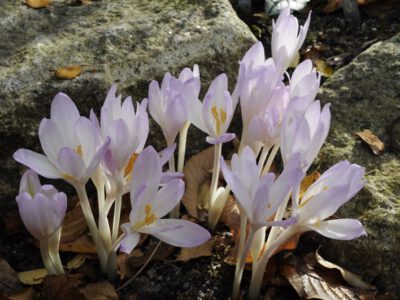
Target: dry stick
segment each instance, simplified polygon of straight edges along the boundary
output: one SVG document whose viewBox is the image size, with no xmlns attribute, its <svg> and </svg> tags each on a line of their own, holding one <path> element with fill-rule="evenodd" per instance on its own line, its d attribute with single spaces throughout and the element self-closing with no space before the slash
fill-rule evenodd
<svg viewBox="0 0 400 300">
<path fill-rule="evenodd" d="M 148 258 L 145 263 L 137 272 L 137 273 L 124 284 L 120 287 L 116 289 L 117 292 L 124 288 L 128 285 L 136 278 L 140 275 L 140 274 L 147 266 L 150 262 L 160 245 L 161 245 L 162 241 L 159 241 L 158 243 L 151 254 Z"/>
</svg>

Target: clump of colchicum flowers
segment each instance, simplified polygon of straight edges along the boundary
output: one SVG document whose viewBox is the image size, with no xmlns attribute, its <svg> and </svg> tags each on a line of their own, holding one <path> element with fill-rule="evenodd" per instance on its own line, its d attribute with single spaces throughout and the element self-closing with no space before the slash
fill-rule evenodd
<svg viewBox="0 0 400 300">
<path fill-rule="evenodd" d="M 184 69 L 177 79 L 168 72 L 164 77 L 160 86 L 155 80 L 150 83 L 148 97 L 135 107 L 130 96 L 121 102 L 121 95 L 116 96 L 116 86 L 112 86 L 102 107 L 100 121 L 92 110 L 89 119 L 81 116 L 74 103 L 64 94 L 57 94 L 51 105 L 50 119 L 42 119 L 39 130 L 39 137 L 45 156 L 22 148 L 14 154 L 15 160 L 31 168 L 22 178 L 20 192 L 17 200 L 22 218 L 27 228 L 40 242 L 43 261 L 49 273 L 63 273 L 63 268 L 58 253 L 60 230 L 66 207 L 66 196 L 48 185 L 41 186 L 36 173 L 48 178 L 65 180 L 76 189 L 84 215 L 96 246 L 102 270 L 112 278 L 116 275 L 116 250 L 130 253 L 138 244 L 141 233 L 149 234 L 169 244 L 180 247 L 193 247 L 201 244 L 210 238 L 208 231 L 197 224 L 179 219 L 179 204 L 184 192 L 183 170 L 188 129 L 191 124 L 207 134 L 206 141 L 214 146 L 214 164 L 208 204 L 208 224 L 211 231 L 215 228 L 229 194 L 233 191 L 240 213 L 240 240 L 232 297 L 238 299 L 240 292 L 240 285 L 246 258 L 250 252 L 253 259 L 249 298 L 255 300 L 259 296 L 262 278 L 269 258 L 293 237 L 307 231 L 315 231 L 329 238 L 344 240 L 354 239 L 366 233 L 359 221 L 351 219 L 328 220 L 341 205 L 350 200 L 365 184 L 363 167 L 345 161 L 339 162 L 328 170 L 304 192 L 299 188 L 327 136 L 330 125 L 330 104 L 323 105 L 315 98 L 319 88 L 320 77 L 308 59 L 297 65 L 290 77 L 286 70 L 298 56 L 298 52 L 306 36 L 311 16 L 302 27 L 286 8 L 273 24 L 272 43 L 272 58 L 265 59 L 263 46 L 259 41 L 248 51 L 240 62 L 236 86 L 231 94 L 228 90 L 228 77 L 224 74 L 218 75 L 209 86 L 203 101 L 199 101 L 200 87 L 200 74 L 198 66 Z M 238 153 L 234 154 L 229 165 L 221 155 L 222 145 L 236 137 L 228 129 L 238 102 L 240 104 L 243 126 Z M 147 103 L 152 117 L 160 125 L 168 147 L 159 153 L 152 146 L 145 147 L 149 129 Z M 96 221 L 89 203 L 85 187 L 90 179 L 97 189 L 98 217 Z M 122 196 L 129 192 L 132 208 L 128 223 L 120 224 Z M 279 175 L 268 172 L 279 150 L 283 163 L 283 169 Z M 221 169 L 227 186 L 217 186 Z M 178 163 L 176 167 L 174 154 L 179 132 Z M 283 219 L 290 202 L 290 218 Z M 114 211 L 111 225 L 108 217 L 112 207 Z M 170 219 L 162 218 L 170 212 Z M 162 167 L 168 162 L 167 172 Z"/>
</svg>

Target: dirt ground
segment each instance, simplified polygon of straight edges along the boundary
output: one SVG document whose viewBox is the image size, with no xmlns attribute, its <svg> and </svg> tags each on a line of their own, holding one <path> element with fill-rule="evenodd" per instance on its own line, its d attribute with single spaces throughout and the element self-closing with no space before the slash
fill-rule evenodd
<svg viewBox="0 0 400 300">
<path fill-rule="evenodd" d="M 119 299 L 229 299 L 235 267 L 226 263 L 226 257 L 233 244 L 232 234 L 227 226 L 221 225 L 217 229 L 212 255 L 191 260 L 186 263 L 177 261 L 179 249 L 163 246 L 159 249 L 158 259 L 151 262 L 131 284 L 117 291 Z M 391 0 L 378 2 L 373 8 L 370 4 L 360 8 L 360 25 L 355 25 L 345 18 L 342 9 L 329 13 L 323 11 L 327 1 L 311 1 L 304 11 L 295 13 L 303 24 L 309 10 L 312 10 L 312 19 L 308 35 L 301 53 L 302 57 L 317 57 L 326 63 L 326 67 L 331 67 L 333 72 L 349 63 L 354 57 L 375 42 L 389 38 L 400 32 L 400 14 L 398 4 Z M 17 272 L 29 270 L 42 267 L 39 250 L 34 240 L 23 228 L 18 218 L 17 211 L 7 211 L 0 223 L 0 258 L 4 259 Z M 263 14 L 262 1 L 255 1 L 252 14 L 238 12 L 241 17 L 264 44 L 268 57 L 270 46 L 271 18 Z M 71 272 L 73 279 L 79 273 L 79 282 L 71 283 L 71 287 L 61 298 L 90 299 L 75 292 L 82 286 L 105 279 L 99 276 L 98 262 L 89 256 L 82 266 Z M 263 292 L 268 291 L 265 299 L 298 299 L 296 292 L 282 276 L 266 282 Z M 301 241 L 296 254 L 303 255 L 318 248 L 318 244 L 313 235 L 306 235 Z M 46 281 L 41 285 L 36 285 L 32 291 L 35 299 L 57 299 L 45 288 L 52 284 Z M 146 255 L 157 242 L 149 237 L 141 246 L 141 252 Z M 242 288 L 246 291 L 250 273 L 245 273 Z M 69 261 L 73 255 L 67 252 L 62 254 L 62 261 Z M 127 277 L 131 276 L 140 268 L 136 265 L 127 273 Z M 112 283 L 116 290 L 124 281 L 117 281 Z M 237 1 L 232 0 L 232 4 L 237 10 Z M 0 299 L 7 299 L 0 291 Z M 284 258 L 286 254 L 282 254 L 276 261 Z M 110 297 L 97 299 L 114 299 Z"/>
</svg>

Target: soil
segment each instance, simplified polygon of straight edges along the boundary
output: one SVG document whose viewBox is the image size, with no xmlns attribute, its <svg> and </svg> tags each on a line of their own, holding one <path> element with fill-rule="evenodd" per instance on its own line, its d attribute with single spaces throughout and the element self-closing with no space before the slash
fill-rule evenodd
<svg viewBox="0 0 400 300">
<path fill-rule="evenodd" d="M 185 263 L 175 261 L 179 249 L 172 249 L 167 257 L 151 262 L 139 276 L 130 285 L 118 291 L 118 296 L 122 299 L 228 299 L 230 295 L 234 272 L 234 266 L 227 264 L 225 260 L 227 253 L 234 243 L 228 227 L 221 225 L 216 230 L 217 239 L 211 256 L 198 258 Z M 302 53 L 303 57 L 312 48 L 316 48 L 320 58 L 335 70 L 346 65 L 358 54 L 375 42 L 387 39 L 400 32 L 400 13 L 392 10 L 377 17 L 377 10 L 368 11 L 368 6 L 360 10 L 361 22 L 359 26 L 352 25 L 344 16 L 341 9 L 331 13 L 323 13 L 326 1 L 311 1 L 305 11 L 295 13 L 303 25 L 310 8 L 312 12 L 312 20 L 307 38 Z M 19 272 L 42 267 L 39 251 L 34 240 L 23 228 L 19 220 L 15 205 L 12 211 L 0 211 L 0 248 L 0 257 L 8 262 L 15 271 Z M 238 11 L 239 15 L 249 26 L 258 38 L 264 43 L 267 57 L 269 57 L 271 24 L 271 18 L 263 14 L 262 1 L 253 1 L 253 10 L 251 15 Z M 297 299 L 297 294 L 287 281 L 276 278 L 268 283 L 268 299 Z M 83 266 L 71 273 L 77 273 L 82 272 L 87 283 L 101 280 L 96 260 L 88 260 Z M 319 246 L 313 235 L 307 235 L 301 240 L 296 253 L 300 255 L 314 250 Z M 50 298 L 42 288 L 42 284 L 34 287 L 35 299 Z M 242 287 L 244 292 L 248 289 L 249 273 L 245 272 Z M 141 247 L 144 253 L 151 244 L 152 239 L 148 239 Z M 72 255 L 65 252 L 62 256 L 63 261 L 67 261 Z M 124 282 L 118 281 L 113 283 L 116 290 Z M 233 6 L 237 9 L 237 1 L 231 0 Z M 131 274 L 135 273 L 136 269 L 131 270 Z M 387 3 L 392 1 L 385 1 L 381 3 Z"/>
</svg>

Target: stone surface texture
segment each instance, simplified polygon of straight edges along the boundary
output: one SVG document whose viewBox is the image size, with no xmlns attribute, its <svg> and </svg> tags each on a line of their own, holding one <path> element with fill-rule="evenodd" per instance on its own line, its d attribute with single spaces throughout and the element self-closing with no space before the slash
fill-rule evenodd
<svg viewBox="0 0 400 300">
<path fill-rule="evenodd" d="M 2 0 L 0 4 L 0 137 L 2 144 L 0 151 L 0 201 L 17 192 L 21 168 L 10 158 L 13 152 L 21 147 L 40 151 L 37 135 L 38 126 L 41 119 L 49 116 L 50 103 L 57 92 L 65 92 L 74 100 L 83 115 L 87 115 L 92 106 L 98 114 L 111 83 L 117 83 L 119 91 L 139 101 L 147 96 L 148 85 L 152 79 L 160 80 L 167 70 L 177 76 L 182 68 L 199 64 L 204 90 L 215 76 L 223 72 L 228 73 L 231 88 L 236 80 L 239 59 L 256 40 L 247 26 L 239 20 L 228 0 L 162 0 L 154 1 L 142 0 L 94 1 L 89 6 L 78 5 L 77 1 L 53 0 L 51 6 L 41 9 L 28 8 L 22 1 Z M 74 65 L 83 65 L 83 74 L 71 80 L 61 80 L 54 77 L 54 69 Z M 157 127 L 152 124 L 151 143 L 160 149 L 164 141 Z M 204 140 L 203 136 L 193 142 L 199 143 Z"/>
<path fill-rule="evenodd" d="M 339 70 L 323 84 L 319 97 L 325 103 L 331 102 L 332 120 L 331 132 L 319 156 L 322 171 L 340 160 L 346 159 L 365 167 L 368 183 L 361 193 L 337 212 L 339 217 L 358 218 L 365 226 L 369 236 L 352 241 L 327 241 L 323 251 L 333 260 L 359 274 L 383 290 L 400 295 L 400 149 L 398 143 L 400 135 L 398 130 L 400 119 L 400 34 L 389 40 L 376 43 L 357 57 L 347 66 Z M 385 143 L 386 149 L 382 155 L 376 156 L 354 133 L 368 128 Z"/>
</svg>

